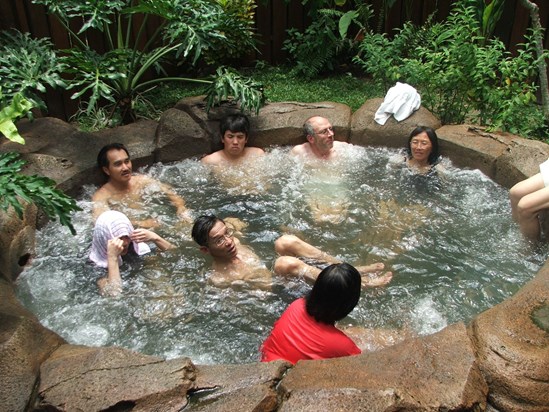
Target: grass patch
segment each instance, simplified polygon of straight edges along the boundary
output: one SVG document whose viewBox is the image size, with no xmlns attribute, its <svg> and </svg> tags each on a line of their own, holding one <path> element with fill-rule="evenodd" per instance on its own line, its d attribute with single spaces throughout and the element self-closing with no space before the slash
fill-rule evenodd
<svg viewBox="0 0 549 412">
<path fill-rule="evenodd" d="M 265 66 L 260 68 L 239 70 L 243 75 L 249 77 L 263 84 L 264 92 L 268 102 L 296 101 L 307 103 L 330 101 L 347 105 L 355 112 L 366 100 L 376 97 L 384 97 L 385 91 L 368 79 L 356 77 L 350 74 L 341 74 L 313 79 L 308 79 L 291 74 L 289 68 Z M 207 87 L 202 84 L 198 84 L 178 82 L 170 82 L 159 86 L 149 92 L 146 97 L 158 110 L 163 111 L 174 106 L 182 98 L 204 94 Z"/>
</svg>

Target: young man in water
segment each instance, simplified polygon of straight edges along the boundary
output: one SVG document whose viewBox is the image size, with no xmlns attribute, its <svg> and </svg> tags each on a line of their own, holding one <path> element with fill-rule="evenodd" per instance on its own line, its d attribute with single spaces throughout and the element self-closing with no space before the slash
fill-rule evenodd
<svg viewBox="0 0 549 412">
<path fill-rule="evenodd" d="M 220 126 L 221 142 L 224 148 L 206 156 L 201 159 L 202 162 L 209 165 L 215 165 L 238 164 L 245 160 L 264 155 L 263 149 L 256 147 L 246 147 L 248 140 L 250 127 L 248 118 L 242 113 L 228 115 L 221 119 Z"/>
<path fill-rule="evenodd" d="M 234 194 L 242 194 L 261 193 L 271 184 L 264 172 L 265 153 L 262 148 L 246 146 L 248 141 L 250 127 L 248 118 L 244 114 L 238 113 L 225 116 L 220 122 L 220 132 L 223 149 L 217 151 L 202 158 L 201 162 L 209 167 L 215 178 L 219 183 Z"/>
<path fill-rule="evenodd" d="M 305 121 L 303 127 L 307 142 L 296 146 L 291 150 L 291 154 L 307 158 L 312 158 L 330 160 L 337 156 L 338 151 L 350 144 L 348 143 L 334 140 L 335 134 L 332 125 L 328 119 L 320 116 L 313 116 Z"/>
<path fill-rule="evenodd" d="M 268 288 L 271 283 L 271 274 L 252 249 L 242 244 L 235 236 L 236 230 L 221 219 L 213 215 L 202 215 L 195 220 L 192 230 L 192 237 L 199 246 L 202 253 L 209 254 L 213 259 L 213 274 L 209 280 L 218 287 L 224 287 L 247 283 L 262 288 Z M 274 272 L 280 276 L 289 277 L 302 277 L 308 282 L 313 284 L 322 269 L 308 264 L 299 258 L 304 258 L 320 264 L 340 263 L 337 259 L 292 235 L 284 235 L 275 241 L 275 250 L 280 256 L 275 260 Z M 361 274 L 363 287 L 373 287 L 385 285 L 392 279 L 392 273 L 388 272 L 382 275 L 376 275 L 375 272 L 380 272 L 385 266 L 381 263 L 376 263 L 371 265 L 356 267 Z M 244 225 L 239 221 L 240 226 L 235 229 L 240 229 Z"/>
<path fill-rule="evenodd" d="M 132 219 L 135 214 L 143 212 L 146 208 L 143 202 L 144 193 L 159 192 L 168 197 L 170 201 L 176 209 L 176 213 L 181 219 L 190 223 L 191 219 L 183 199 L 174 192 L 171 187 L 147 176 L 132 173 L 132 163 L 127 149 L 122 143 L 113 143 L 105 146 L 100 150 L 97 159 L 98 166 L 107 178 L 107 182 L 96 191 L 92 198 L 93 204 L 93 212 L 95 220 L 103 212 L 110 209 L 119 209 L 130 216 L 134 224 L 148 228 L 158 226 L 158 222 L 154 219 L 149 217 L 144 219 Z M 131 210 L 137 212 L 132 215 Z"/>
</svg>

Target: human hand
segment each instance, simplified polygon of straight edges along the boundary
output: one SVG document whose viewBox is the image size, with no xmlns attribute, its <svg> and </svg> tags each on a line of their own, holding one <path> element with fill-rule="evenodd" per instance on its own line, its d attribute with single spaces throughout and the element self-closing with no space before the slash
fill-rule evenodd
<svg viewBox="0 0 549 412">
<path fill-rule="evenodd" d="M 107 245 L 107 255 L 110 257 L 114 257 L 116 258 L 121 255 L 124 250 L 124 242 L 122 239 L 118 238 L 112 238 L 114 239 L 109 239 Z"/>
<path fill-rule="evenodd" d="M 130 234 L 130 239 L 133 241 L 138 242 L 136 243 L 148 242 L 152 241 L 153 242 L 159 239 L 159 235 L 147 229 L 143 229 L 141 228 L 139 229 L 135 229 L 131 235 Z"/>
</svg>

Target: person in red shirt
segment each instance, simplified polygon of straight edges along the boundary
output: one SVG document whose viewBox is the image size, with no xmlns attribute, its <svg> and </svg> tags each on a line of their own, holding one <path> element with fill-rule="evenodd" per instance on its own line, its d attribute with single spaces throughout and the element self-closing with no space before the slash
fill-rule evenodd
<svg viewBox="0 0 549 412">
<path fill-rule="evenodd" d="M 294 364 L 299 360 L 312 359 L 323 359 L 360 354 L 361 350 L 349 337 L 335 326 L 335 322 L 341 320 L 351 312 L 359 301 L 361 289 L 361 277 L 357 269 L 347 263 L 338 263 L 326 267 L 318 276 L 312 289 L 306 297 L 298 299 L 292 303 L 275 323 L 273 329 L 261 347 L 261 361 L 266 362 L 283 359 Z"/>
</svg>

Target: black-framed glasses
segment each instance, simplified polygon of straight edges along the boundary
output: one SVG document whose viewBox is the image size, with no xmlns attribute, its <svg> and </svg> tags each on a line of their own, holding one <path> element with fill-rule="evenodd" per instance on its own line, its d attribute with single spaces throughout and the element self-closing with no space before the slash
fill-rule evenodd
<svg viewBox="0 0 549 412">
<path fill-rule="evenodd" d="M 334 132 L 333 127 L 329 127 L 327 128 L 322 130 L 315 133 L 315 134 L 320 135 L 326 135 L 330 133 L 331 131 L 332 133 Z"/>
<path fill-rule="evenodd" d="M 221 247 L 225 245 L 228 239 L 231 239 L 234 235 L 235 231 L 233 229 L 227 228 L 226 233 L 214 239 L 212 239 L 212 241 L 216 246 Z"/>
</svg>

